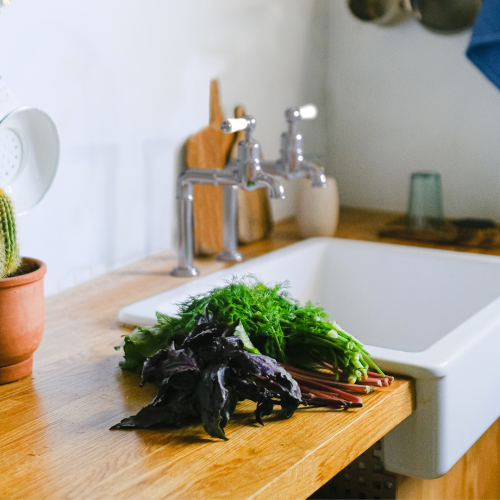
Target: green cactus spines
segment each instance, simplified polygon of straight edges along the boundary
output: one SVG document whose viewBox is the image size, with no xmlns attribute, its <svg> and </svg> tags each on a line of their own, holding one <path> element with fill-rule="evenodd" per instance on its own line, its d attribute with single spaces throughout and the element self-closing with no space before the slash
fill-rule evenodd
<svg viewBox="0 0 500 500">
<path fill-rule="evenodd" d="M 8 277 L 16 272 L 20 265 L 21 260 L 19 255 L 19 251 L 17 239 L 17 234 L 13 207 L 10 199 L 4 191 L 0 188 L 0 279 Z"/>
</svg>

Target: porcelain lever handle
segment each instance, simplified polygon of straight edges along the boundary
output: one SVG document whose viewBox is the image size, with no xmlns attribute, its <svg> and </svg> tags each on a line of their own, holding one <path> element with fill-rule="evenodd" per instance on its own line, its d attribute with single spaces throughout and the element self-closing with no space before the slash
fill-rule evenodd
<svg viewBox="0 0 500 500">
<path fill-rule="evenodd" d="M 303 119 L 313 119 L 317 117 L 318 111 L 317 107 L 313 104 L 308 104 L 300 107 L 299 108 L 300 117 Z"/>
<path fill-rule="evenodd" d="M 236 118 L 232 119 L 226 119 L 222 121 L 220 127 L 222 132 L 228 134 L 236 132 L 242 130 L 246 129 L 248 125 L 248 120 L 245 118 Z"/>
</svg>

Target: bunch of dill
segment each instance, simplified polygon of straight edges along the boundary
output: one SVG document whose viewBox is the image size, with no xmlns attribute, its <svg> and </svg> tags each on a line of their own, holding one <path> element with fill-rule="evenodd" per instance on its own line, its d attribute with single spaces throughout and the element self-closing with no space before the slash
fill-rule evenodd
<svg viewBox="0 0 500 500">
<path fill-rule="evenodd" d="M 316 370 L 330 364 L 339 378 L 339 370 L 352 383 L 365 378 L 370 365 L 379 371 L 360 342 L 329 319 L 327 313 L 319 306 L 309 302 L 303 306 L 286 291 L 286 283 L 267 286 L 251 275 L 240 278 L 235 277 L 223 287 L 214 288 L 210 292 L 191 297 L 179 305 L 178 316 L 173 317 L 157 313 L 158 324 L 150 327 L 139 327 L 132 333 L 124 336 L 124 342 L 116 348 L 124 347 L 125 360 L 119 365 L 123 368 L 141 371 L 145 359 L 168 347 L 173 342 L 180 343 L 197 324 L 200 317 L 207 309 L 219 323 L 231 324 L 239 321 L 243 328 L 239 333 L 248 350 L 261 353 L 284 363 L 309 370 Z"/>
</svg>

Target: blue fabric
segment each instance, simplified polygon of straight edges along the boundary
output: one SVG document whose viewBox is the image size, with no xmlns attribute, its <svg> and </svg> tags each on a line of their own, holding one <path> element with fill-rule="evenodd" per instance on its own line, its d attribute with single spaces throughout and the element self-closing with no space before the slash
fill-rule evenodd
<svg viewBox="0 0 500 500">
<path fill-rule="evenodd" d="M 484 73 L 486 77 L 500 89 L 500 0 L 483 0 L 483 4 L 474 24 L 471 40 L 466 53 L 467 57 Z"/>
</svg>

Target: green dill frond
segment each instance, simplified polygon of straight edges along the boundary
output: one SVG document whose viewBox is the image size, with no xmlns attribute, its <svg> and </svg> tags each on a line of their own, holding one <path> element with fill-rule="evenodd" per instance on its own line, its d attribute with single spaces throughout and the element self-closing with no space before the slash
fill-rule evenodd
<svg viewBox="0 0 500 500">
<path fill-rule="evenodd" d="M 280 362 L 307 369 L 317 369 L 324 362 L 328 363 L 336 370 L 340 368 L 351 377 L 355 377 L 370 364 L 374 365 L 360 342 L 331 320 L 322 307 L 309 301 L 303 306 L 290 295 L 288 282 L 266 285 L 254 275 L 248 274 L 242 277 L 234 276 L 222 286 L 201 294 L 190 297 L 178 304 L 178 316 L 172 317 L 157 313 L 158 325 L 151 327 L 139 327 L 132 334 L 125 336 L 125 366 L 136 365 L 141 354 L 145 358 L 152 355 L 160 349 L 168 347 L 174 337 L 185 337 L 197 324 L 199 318 L 207 308 L 217 322 L 229 324 L 239 321 L 254 347 L 261 353 L 271 357 Z M 126 356 L 130 352 L 130 361 Z"/>
</svg>

